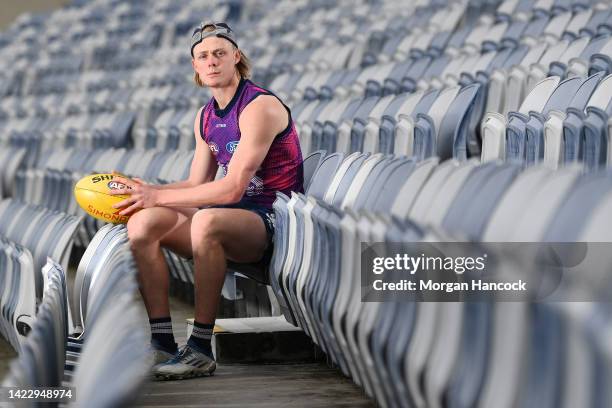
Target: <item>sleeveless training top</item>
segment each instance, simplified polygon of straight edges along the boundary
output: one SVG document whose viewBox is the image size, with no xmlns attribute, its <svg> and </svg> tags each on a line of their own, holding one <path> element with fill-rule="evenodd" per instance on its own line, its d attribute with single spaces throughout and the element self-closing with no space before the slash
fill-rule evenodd
<svg viewBox="0 0 612 408">
<path fill-rule="evenodd" d="M 292 191 L 303 192 L 303 161 L 297 133 L 288 106 L 284 105 L 289 115 L 289 122 L 287 128 L 276 136 L 271 145 L 267 155 L 251 180 L 240 203 L 258 205 L 271 209 L 276 196 L 276 192 L 280 191 L 288 195 Z M 259 95 L 274 95 L 269 91 L 255 85 L 249 80 L 241 79 L 236 92 L 229 104 L 223 109 L 219 109 L 213 96 L 202 111 L 200 126 L 201 136 L 208 145 L 216 159 L 218 165 L 222 167 L 224 175 L 227 174 L 228 165 L 240 140 L 239 117 L 243 109 Z"/>
</svg>

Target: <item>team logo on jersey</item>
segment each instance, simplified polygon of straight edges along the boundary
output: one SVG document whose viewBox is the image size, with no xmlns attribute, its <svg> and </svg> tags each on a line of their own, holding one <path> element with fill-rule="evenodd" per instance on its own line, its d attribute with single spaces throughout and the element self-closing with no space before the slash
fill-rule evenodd
<svg viewBox="0 0 612 408">
<path fill-rule="evenodd" d="M 247 196 L 251 196 L 260 195 L 263 191 L 264 187 L 264 183 L 262 179 L 258 176 L 254 176 L 251 180 L 245 192 Z"/>
<path fill-rule="evenodd" d="M 232 141 L 226 144 L 226 149 L 228 152 L 233 154 L 235 151 L 237 147 L 239 142 L 237 141 Z"/>
<path fill-rule="evenodd" d="M 213 142 L 209 143 L 209 145 L 211 152 L 216 155 L 219 151 L 219 149 L 217 145 Z"/>
<path fill-rule="evenodd" d="M 226 128 L 227 126 L 227 124 L 223 123 L 219 123 L 215 125 L 215 128 Z"/>
</svg>

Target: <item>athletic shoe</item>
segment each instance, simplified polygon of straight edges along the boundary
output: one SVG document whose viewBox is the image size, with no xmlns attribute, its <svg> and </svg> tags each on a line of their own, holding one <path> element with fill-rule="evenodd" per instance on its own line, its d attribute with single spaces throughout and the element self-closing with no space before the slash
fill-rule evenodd
<svg viewBox="0 0 612 408">
<path fill-rule="evenodd" d="M 153 369 L 153 373 L 156 379 L 161 380 L 178 380 L 208 375 L 212 375 L 216 368 L 216 363 L 213 358 L 202 352 L 187 344 L 179 350 L 176 356 L 169 361 L 156 365 Z"/>
<path fill-rule="evenodd" d="M 163 363 L 167 362 L 172 359 L 175 355 L 175 354 L 159 349 L 152 347 L 152 351 L 151 351 L 153 363 L 154 366 Z"/>
<path fill-rule="evenodd" d="M 152 361 L 152 365 L 154 366 L 161 363 L 167 362 L 173 358 L 176 355 L 177 351 L 171 352 L 154 339 L 151 339 L 150 346 L 150 353 Z"/>
</svg>

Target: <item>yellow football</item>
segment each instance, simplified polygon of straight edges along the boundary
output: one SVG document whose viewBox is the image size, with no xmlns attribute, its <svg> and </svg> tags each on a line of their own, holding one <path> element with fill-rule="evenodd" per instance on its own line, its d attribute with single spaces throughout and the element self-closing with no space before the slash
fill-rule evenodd
<svg viewBox="0 0 612 408">
<path fill-rule="evenodd" d="M 113 174 L 91 174 L 80 179 L 76 184 L 74 190 L 74 195 L 80 207 L 93 217 L 103 221 L 117 224 L 128 222 L 129 216 L 119 214 L 120 210 L 111 207 L 130 196 L 124 195 L 110 195 L 110 190 L 125 188 L 125 185 L 113 180 Z"/>
</svg>

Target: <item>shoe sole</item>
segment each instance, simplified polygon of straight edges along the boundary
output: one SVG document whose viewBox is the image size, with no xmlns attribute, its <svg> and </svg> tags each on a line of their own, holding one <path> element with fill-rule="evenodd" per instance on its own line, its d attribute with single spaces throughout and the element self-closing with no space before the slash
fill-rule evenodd
<svg viewBox="0 0 612 408">
<path fill-rule="evenodd" d="M 159 373 L 153 373 L 154 380 L 161 381 L 183 380 L 186 379 L 202 377 L 209 376 L 213 376 L 216 366 L 209 371 L 192 371 L 182 374 L 173 374 L 167 373 L 169 374 Z"/>
<path fill-rule="evenodd" d="M 178 375 L 176 374 L 164 374 L 154 373 L 154 379 L 158 381 L 163 381 L 182 380 L 194 378 L 205 377 L 209 376 L 209 377 L 214 375 L 214 372 L 192 372 Z"/>
</svg>

